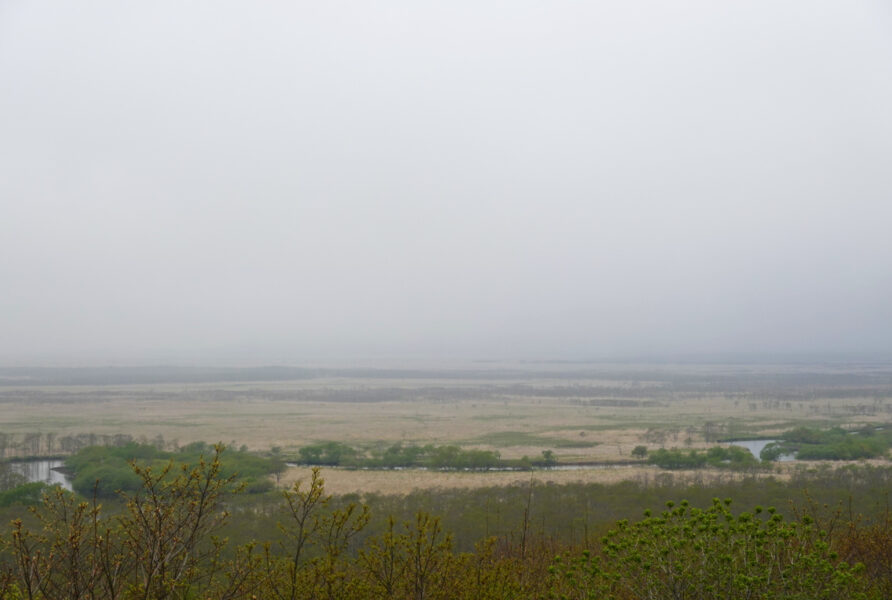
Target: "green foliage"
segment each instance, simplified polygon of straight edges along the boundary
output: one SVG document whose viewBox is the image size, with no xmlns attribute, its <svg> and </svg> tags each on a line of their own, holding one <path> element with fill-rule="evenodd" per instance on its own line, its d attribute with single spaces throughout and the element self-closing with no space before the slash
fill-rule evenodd
<svg viewBox="0 0 892 600">
<path fill-rule="evenodd" d="M 728 501 L 667 503 L 664 511 L 633 522 L 609 517 L 610 501 L 625 508 L 685 487 L 703 500 L 703 484 L 643 486 L 628 483 L 612 486 L 523 486 L 466 492 L 442 490 L 428 496 L 392 497 L 393 506 L 375 498 L 334 498 L 326 493 L 320 471 L 273 498 L 272 493 L 234 501 L 235 476 L 225 476 L 219 446 L 210 459 L 200 455 L 194 464 L 130 465 L 141 484 L 137 491 L 122 494 L 122 504 L 107 513 L 97 501 L 85 502 L 59 488 L 52 488 L 33 512 L 32 524 L 17 518 L 3 539 L 0 567 L 0 599 L 128 600 L 275 599 L 505 600 L 519 598 L 692 599 L 731 598 L 812 600 L 888 598 L 892 520 L 840 522 L 838 515 L 815 503 L 789 517 L 771 508 L 735 513 Z M 892 482 L 892 468 L 851 468 L 797 473 L 789 486 L 839 490 L 855 494 L 858 501 L 875 488 L 884 499 Z M 476 543 L 460 554 L 447 523 L 421 506 L 436 499 L 447 517 L 469 522 Z M 769 479 L 748 478 L 749 484 L 728 488 L 742 495 L 787 497 L 791 488 Z M 389 517 L 377 526 L 370 519 L 369 500 L 382 508 L 412 508 L 409 518 Z M 236 513 L 233 532 L 242 532 L 245 543 L 235 547 L 220 535 L 230 520 L 229 507 Z M 564 518 L 585 535 L 577 539 L 561 525 L 546 534 L 545 520 Z M 266 518 L 274 518 L 278 525 L 260 535 L 243 532 Z M 594 507 L 597 520 L 611 521 L 609 530 L 595 530 L 587 512 Z M 484 525 L 478 519 L 503 519 L 503 527 Z M 667 472 L 662 479 L 670 483 L 676 475 Z"/>
<path fill-rule="evenodd" d="M 838 427 L 822 430 L 803 427 L 797 427 L 782 434 L 780 442 L 766 446 L 761 456 L 763 460 L 775 460 L 783 454 L 796 454 L 797 459 L 806 460 L 855 460 L 879 457 L 885 455 L 892 444 L 892 429 L 884 426 L 866 426 L 856 431 L 848 431 Z"/>
<path fill-rule="evenodd" d="M 647 447 L 643 445 L 636 445 L 631 452 L 632 456 L 639 459 L 643 459 L 647 457 L 648 453 Z"/>
<path fill-rule="evenodd" d="M 220 507 L 224 494 L 233 490 L 234 475 L 225 476 L 220 456 L 224 447 L 218 446 L 212 459 L 208 461 L 201 455 L 193 465 L 182 464 L 177 468 L 172 461 L 159 470 L 132 464 L 133 471 L 141 480 L 141 487 L 136 493 L 124 495 L 126 510 L 119 518 L 119 526 L 123 533 L 121 560 L 131 559 L 135 566 L 135 587 L 147 598 L 165 598 L 185 590 L 200 593 L 206 586 L 204 570 L 213 568 L 217 563 L 222 546 L 220 542 L 209 537 L 228 517 L 228 513 Z"/>
<path fill-rule="evenodd" d="M 303 447 L 299 451 L 302 463 L 319 466 L 339 466 L 375 468 L 422 467 L 443 470 L 452 469 L 482 470 L 510 466 L 501 460 L 498 452 L 475 449 L 466 450 L 454 445 L 435 446 L 429 444 L 424 446 L 395 444 L 376 456 L 368 457 L 361 455 L 359 451 L 342 443 L 332 441 Z"/>
<path fill-rule="evenodd" d="M 690 469 L 703 467 L 706 463 L 706 454 L 693 450 L 685 451 L 677 449 L 668 450 L 661 448 L 650 453 L 648 457 L 648 463 L 653 464 L 661 468 L 668 469 Z"/>
<path fill-rule="evenodd" d="M 197 464 L 175 468 L 171 462 L 159 471 L 133 464 L 133 471 L 142 484 L 138 492 L 125 496 L 123 511 L 115 517 L 104 517 L 101 504 L 84 502 L 58 487 L 45 494 L 41 505 L 33 511 L 41 527 L 35 530 L 28 528 L 21 519 L 14 520 L 6 549 L 12 560 L 8 573 L 21 597 L 37 599 L 104 599 L 125 598 L 160 599 L 211 597 L 223 597 L 232 587 L 228 578 L 215 576 L 221 567 L 220 554 L 223 544 L 211 536 L 229 516 L 221 507 L 223 496 L 231 487 L 232 479 L 221 476 L 220 445 L 209 460 L 201 458 Z M 238 573 L 238 565 L 229 565 L 229 573 Z"/>
<path fill-rule="evenodd" d="M 732 445 L 726 448 L 717 446 L 710 448 L 706 451 L 707 463 L 712 466 L 738 469 L 758 466 L 759 460 L 754 457 L 751 452 L 742 447 Z"/>
<path fill-rule="evenodd" d="M 82 495 L 89 496 L 94 493 L 101 498 L 115 497 L 118 491 L 135 491 L 141 484 L 141 480 L 129 465 L 129 461 L 138 461 L 144 464 L 149 463 L 161 464 L 172 455 L 157 449 L 154 445 L 131 443 L 118 447 L 96 446 L 87 447 L 66 459 L 65 464 L 73 473 L 72 487 Z"/>
<path fill-rule="evenodd" d="M 552 466 L 557 464 L 557 461 L 553 451 L 549 449 L 550 450 L 543 450 L 541 454 L 543 459 L 539 462 L 543 466 Z"/>
<path fill-rule="evenodd" d="M 840 435 L 845 435 L 845 431 L 838 427 L 823 431 L 801 426 L 783 433 L 781 437 L 784 441 L 799 444 L 823 444 Z"/>
<path fill-rule="evenodd" d="M 366 593 L 375 598 L 454 598 L 454 591 L 449 590 L 443 585 L 448 566 L 453 559 L 451 536 L 445 533 L 439 519 L 419 511 L 413 522 L 404 522 L 402 531 L 398 532 L 394 519 L 389 519 L 387 529 L 378 537 L 370 539 L 359 555 L 361 586 Z"/>
<path fill-rule="evenodd" d="M 26 483 L 27 479 L 25 476 L 15 471 L 8 463 L 0 461 L 0 492 L 11 490 Z"/>
<path fill-rule="evenodd" d="M 411 445 L 403 446 L 401 442 L 388 447 L 378 460 L 372 460 L 372 465 L 390 468 L 414 466 L 422 464 L 427 457 L 433 450 L 433 446 L 429 445 L 423 447 L 415 445 Z"/>
<path fill-rule="evenodd" d="M 772 508 L 733 515 L 729 502 L 716 499 L 708 509 L 693 508 L 686 500 L 677 505 L 668 501 L 666 510 L 657 515 L 647 511 L 643 520 L 633 523 L 621 521 L 602 540 L 601 555 L 586 553 L 566 559 L 559 557 L 553 571 L 567 598 L 651 598 L 694 599 L 731 598 L 816 600 L 865 597 L 865 589 L 858 577 L 860 571 L 844 562 L 831 550 L 826 532 L 820 530 L 809 516 L 789 523 Z"/>
<path fill-rule="evenodd" d="M 483 470 L 502 466 L 498 452 L 483 450 L 463 450 L 457 446 L 448 445 L 435 447 L 426 461 L 426 466 L 437 469 L 460 469 Z"/>
<path fill-rule="evenodd" d="M 853 460 L 873 458 L 883 455 L 887 451 L 888 446 L 884 439 L 872 438 L 866 438 L 858 436 L 847 436 L 833 442 L 825 444 L 804 446 L 800 447 L 796 455 L 798 459 L 805 460 Z"/>
<path fill-rule="evenodd" d="M 97 495 L 102 498 L 114 498 L 120 491 L 133 492 L 141 488 L 144 483 L 132 465 L 142 468 L 151 467 L 157 471 L 172 463 L 178 465 L 200 463 L 201 457 L 215 452 L 215 448 L 202 442 L 192 443 L 175 452 L 164 452 L 153 445 L 132 443 L 116 447 L 100 446 L 87 447 L 66 459 L 66 467 L 72 470 L 74 474 L 72 485 L 75 491 L 85 496 Z M 237 475 L 242 486 L 250 493 L 265 492 L 273 487 L 267 476 L 283 468 L 282 461 L 253 455 L 243 450 L 227 452 L 220 466 L 221 475 L 227 478 Z"/>
<path fill-rule="evenodd" d="M 747 449 L 736 446 L 731 446 L 727 448 L 716 446 L 705 451 L 672 449 L 659 449 L 649 453 L 647 459 L 649 463 L 665 469 L 694 469 L 704 467 L 708 465 L 719 468 L 738 469 L 744 469 L 758 466 L 759 462 Z"/>
<path fill-rule="evenodd" d="M 775 442 L 773 442 L 766 445 L 760 452 L 760 460 L 764 462 L 772 462 L 777 460 L 784 454 L 784 450 L 783 446 Z"/>
<path fill-rule="evenodd" d="M 49 491 L 52 487 L 42 482 L 33 482 L 31 483 L 24 483 L 18 486 L 0 493 L 0 507 L 6 507 L 14 505 L 25 505 L 27 506 L 39 504 L 41 502 L 43 495 Z"/>
<path fill-rule="evenodd" d="M 302 463 L 313 465 L 336 466 L 350 464 L 354 464 L 357 455 L 357 451 L 351 447 L 339 442 L 329 441 L 300 448 L 299 452 Z"/>
</svg>

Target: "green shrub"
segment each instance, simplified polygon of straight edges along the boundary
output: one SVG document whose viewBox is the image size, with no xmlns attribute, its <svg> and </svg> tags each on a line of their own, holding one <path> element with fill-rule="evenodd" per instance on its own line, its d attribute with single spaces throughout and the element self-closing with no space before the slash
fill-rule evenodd
<svg viewBox="0 0 892 600">
<path fill-rule="evenodd" d="M 90 496 L 95 492 L 99 497 L 108 498 L 116 496 L 118 492 L 134 492 L 143 484 L 130 465 L 151 466 L 156 469 L 162 469 L 171 462 L 178 465 L 199 463 L 203 456 L 215 454 L 215 448 L 202 442 L 197 442 L 184 447 L 175 453 L 161 451 L 152 445 L 131 443 L 117 447 L 96 446 L 85 448 L 67 459 L 65 464 L 74 474 L 72 484 L 73 489 L 84 496 Z M 223 478 L 236 477 L 249 493 L 258 493 L 270 490 L 273 484 L 267 477 L 285 467 L 281 461 L 254 455 L 242 450 L 229 450 L 221 459 L 220 471 Z"/>
<path fill-rule="evenodd" d="M 40 503 L 44 493 L 52 487 L 42 482 L 34 482 L 30 483 L 25 483 L 14 488 L 0 492 L 0 507 L 6 507 L 14 505 L 23 505 L 27 506 L 36 505 Z"/>
<path fill-rule="evenodd" d="M 302 463 L 313 465 L 336 466 L 350 464 L 354 463 L 357 455 L 357 451 L 351 447 L 339 442 L 331 441 L 321 443 L 300 448 L 299 452 Z"/>
<path fill-rule="evenodd" d="M 685 469 L 700 468 L 706 465 L 706 455 L 694 450 L 685 451 L 677 449 L 669 450 L 662 448 L 650 453 L 648 457 L 647 462 L 664 469 Z"/>
<path fill-rule="evenodd" d="M 782 454 L 796 454 L 797 459 L 808 460 L 855 460 L 880 457 L 886 454 L 892 442 L 892 430 L 886 427 L 870 425 L 855 431 L 849 431 L 836 427 L 825 430 L 820 430 L 803 427 L 798 427 L 782 434 L 780 442 L 767 446 L 764 451 L 763 460 L 774 460 Z"/>
<path fill-rule="evenodd" d="M 810 516 L 797 521 L 786 521 L 771 508 L 766 511 L 761 508 L 735 515 L 730 510 L 730 500 L 722 501 L 715 499 L 708 509 L 694 508 L 685 501 L 677 506 L 669 502 L 666 510 L 657 515 L 647 511 L 643 520 L 633 523 L 622 521 L 602 539 L 601 556 L 587 553 L 567 559 L 559 557 L 552 570 L 566 598 L 670 598 L 678 600 L 693 600 L 727 598 L 819 600 L 864 598 L 863 581 L 858 577 L 859 571 L 841 560 L 830 548 L 828 534 L 819 530 Z"/>
</svg>

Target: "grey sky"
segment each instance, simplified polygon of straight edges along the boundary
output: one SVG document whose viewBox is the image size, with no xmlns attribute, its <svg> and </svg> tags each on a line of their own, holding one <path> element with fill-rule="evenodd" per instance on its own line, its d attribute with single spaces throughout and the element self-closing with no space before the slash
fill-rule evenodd
<svg viewBox="0 0 892 600">
<path fill-rule="evenodd" d="M 892 352 L 892 5 L 885 1 L 732 1 L 278 2 L 0 2 L 0 363 L 177 361 L 184 360 L 292 361 L 340 357 L 591 358 L 623 355 L 728 352 Z"/>
</svg>

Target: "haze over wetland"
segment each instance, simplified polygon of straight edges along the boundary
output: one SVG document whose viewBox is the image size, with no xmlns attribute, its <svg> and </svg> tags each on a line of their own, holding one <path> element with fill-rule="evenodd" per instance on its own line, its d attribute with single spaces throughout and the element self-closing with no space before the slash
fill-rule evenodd
<svg viewBox="0 0 892 600">
<path fill-rule="evenodd" d="M 476 2 L 116 2 L 0 2 L 0 600 L 195 600 L 334 600 L 697 599 L 710 598 L 876 600 L 892 598 L 892 235 L 892 7 L 880 0 L 706 1 Z"/>
<path fill-rule="evenodd" d="M 283 459 L 301 463 L 300 448 L 333 440 L 372 456 L 393 445 L 451 445 L 494 452 L 504 459 L 538 458 L 544 450 L 552 452 L 557 464 L 581 465 L 579 471 L 538 473 L 535 477 L 554 481 L 612 481 L 655 476 L 655 469 L 631 455 L 635 447 L 702 449 L 736 440 L 770 439 L 796 427 L 855 429 L 887 422 L 892 412 L 892 367 L 876 362 L 856 364 L 714 364 L 470 363 L 445 369 L 269 368 L 184 368 L 2 369 L 0 430 L 6 434 L 4 451 L 8 457 L 70 452 L 91 443 L 110 443 L 126 431 L 129 439 L 171 448 L 209 439 L 267 454 L 273 447 Z M 345 491 L 412 491 L 412 487 L 473 486 L 513 483 L 524 478 L 512 473 L 420 473 L 339 471 L 328 476 L 335 489 Z M 294 469 L 283 476 L 290 482 L 306 470 Z M 778 463 L 774 475 L 794 467 Z M 36 436 L 39 432 L 52 432 L 52 439 Z"/>
</svg>

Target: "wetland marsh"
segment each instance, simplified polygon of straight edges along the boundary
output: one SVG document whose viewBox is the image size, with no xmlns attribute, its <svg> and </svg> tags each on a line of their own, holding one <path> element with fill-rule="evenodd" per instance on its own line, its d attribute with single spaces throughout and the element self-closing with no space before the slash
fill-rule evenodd
<svg viewBox="0 0 892 600">
<path fill-rule="evenodd" d="M 301 447 L 325 441 L 338 441 L 373 455 L 394 444 L 447 444 L 496 452 L 504 459 L 535 457 L 549 449 L 559 463 L 636 464 L 631 454 L 634 447 L 702 449 L 734 439 L 767 439 L 795 426 L 856 428 L 892 420 L 892 367 L 884 364 L 835 365 L 809 364 L 765 365 L 541 364 L 506 364 L 434 369 L 223 369 L 214 371 L 149 369 L 127 370 L 45 370 L 29 373 L 5 371 L 0 388 L 0 448 L 6 457 L 64 455 L 74 447 L 125 435 L 134 440 L 176 446 L 198 441 L 217 441 L 259 452 L 274 451 L 286 460 L 295 460 Z M 335 488 L 412 490 L 412 486 L 467 486 L 471 481 L 514 482 L 523 474 L 489 473 L 475 474 L 346 472 L 329 477 Z M 609 480 L 643 475 L 645 466 L 630 469 L 593 469 L 536 475 L 557 481 Z M 285 481 L 293 480 L 301 471 L 285 473 Z"/>
</svg>

